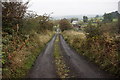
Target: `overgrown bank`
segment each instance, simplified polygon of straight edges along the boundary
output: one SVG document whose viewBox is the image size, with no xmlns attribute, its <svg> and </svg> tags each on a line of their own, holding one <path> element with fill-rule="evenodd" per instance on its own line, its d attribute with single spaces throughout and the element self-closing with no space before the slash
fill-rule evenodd
<svg viewBox="0 0 120 80">
<path fill-rule="evenodd" d="M 99 65 L 100 67 L 100 68 L 104 69 L 104 70 L 109 72 L 114 75 L 119 76 L 120 74 L 120 62 L 119 64 L 120 60 L 120 57 L 118 49 L 119 43 L 119 42 L 118 38 L 113 37 L 112 38 L 110 34 L 106 33 L 103 34 L 105 35 L 102 35 L 91 37 L 88 38 L 89 34 L 86 34 L 86 36 L 83 32 L 69 31 L 64 31 L 63 34 L 64 38 L 69 44 L 69 45 L 73 48 L 79 53 L 87 57 L 92 61 Z M 96 35 L 95 33 L 94 35 Z"/>
<path fill-rule="evenodd" d="M 4 61 L 3 68 L 3 78 L 24 78 L 25 76 L 28 72 L 34 63 L 34 61 L 35 61 L 37 57 L 43 49 L 47 43 L 52 37 L 53 36 L 53 32 L 51 31 L 46 31 L 46 33 L 42 34 L 38 34 L 36 33 L 31 36 L 33 37 L 30 37 L 26 43 L 22 41 L 17 44 L 17 43 L 14 44 L 19 45 L 17 49 L 10 51 L 12 52 L 8 52 L 4 49 L 2 49 L 6 51 L 3 51 L 5 56 L 4 59 L 5 63 Z M 10 44 L 6 46 L 5 44 L 6 49 L 13 48 L 17 47 L 11 43 L 11 46 L 9 47 Z M 19 49 L 20 48 L 22 49 Z"/>
<path fill-rule="evenodd" d="M 51 16 L 46 14 L 42 15 L 38 15 L 33 11 L 28 11 L 28 7 L 29 1 L 24 2 L 20 2 L 17 0 L 14 2 L 9 1 L 7 2 L 2 2 L 2 23 L 3 21 L 2 26 L 2 61 L 3 67 L 2 65 L 3 71 L 3 77 L 6 78 L 19 78 L 24 77 L 33 64 L 36 58 L 49 40 L 52 38 L 53 32 L 53 22 L 50 17 Z"/>
</svg>

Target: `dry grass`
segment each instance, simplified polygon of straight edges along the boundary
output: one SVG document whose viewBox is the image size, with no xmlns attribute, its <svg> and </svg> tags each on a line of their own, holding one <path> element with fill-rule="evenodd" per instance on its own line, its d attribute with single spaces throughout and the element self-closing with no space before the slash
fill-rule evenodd
<svg viewBox="0 0 120 80">
<path fill-rule="evenodd" d="M 65 34 L 67 38 L 67 36 L 72 36 L 72 37 L 77 36 L 79 36 L 79 38 L 84 39 L 86 39 L 86 37 L 85 33 L 81 32 L 78 32 L 71 30 L 67 31 L 64 31 L 63 34 Z M 72 34 L 73 35 L 71 35 L 71 34 Z"/>
</svg>

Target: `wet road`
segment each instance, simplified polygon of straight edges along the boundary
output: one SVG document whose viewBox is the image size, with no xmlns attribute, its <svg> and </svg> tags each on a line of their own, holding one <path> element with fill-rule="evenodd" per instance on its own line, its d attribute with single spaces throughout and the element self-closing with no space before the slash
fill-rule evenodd
<svg viewBox="0 0 120 80">
<path fill-rule="evenodd" d="M 63 57 L 63 58 L 68 66 L 70 67 L 70 71 L 73 73 L 71 74 L 75 76 L 73 77 L 80 78 L 109 78 L 112 76 L 103 71 L 99 69 L 100 68 L 89 61 L 87 60 L 82 56 L 78 55 L 75 51 L 70 48 L 63 38 L 62 35 L 56 34 L 52 39 L 47 45 L 45 49 L 38 57 L 33 67 L 30 71 L 27 77 L 28 78 L 57 78 L 57 74 L 55 68 L 54 60 L 53 56 L 54 50 L 53 52 L 54 48 L 54 43 L 57 35 L 58 36 L 59 36 L 60 41 L 59 44 L 61 50 L 60 51 L 62 52 L 60 52 Z"/>
</svg>

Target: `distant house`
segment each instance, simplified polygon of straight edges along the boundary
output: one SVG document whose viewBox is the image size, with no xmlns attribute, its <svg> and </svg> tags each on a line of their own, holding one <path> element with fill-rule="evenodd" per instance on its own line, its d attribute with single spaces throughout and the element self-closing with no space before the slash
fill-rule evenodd
<svg viewBox="0 0 120 80">
<path fill-rule="evenodd" d="M 72 25 L 74 25 L 78 24 L 78 21 L 72 21 Z"/>
<path fill-rule="evenodd" d="M 77 20 L 73 20 L 75 21 L 71 21 L 73 22 L 71 23 L 73 27 L 77 28 L 81 28 L 81 27 L 78 22 Z"/>
</svg>

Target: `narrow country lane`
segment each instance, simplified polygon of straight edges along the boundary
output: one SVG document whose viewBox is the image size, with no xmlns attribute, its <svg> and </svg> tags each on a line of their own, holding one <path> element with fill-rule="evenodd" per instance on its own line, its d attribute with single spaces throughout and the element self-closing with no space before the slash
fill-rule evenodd
<svg viewBox="0 0 120 80">
<path fill-rule="evenodd" d="M 120 0 L 80 0 L 1 0 L 0 3 L 1 4 L 0 11 L 0 69 L 0 78 L 4 80 L 5 79 L 47 79 L 72 79 L 70 78 L 77 79 L 109 79 L 120 78 Z"/>
<path fill-rule="evenodd" d="M 65 65 L 67 65 L 67 68 L 68 66 L 70 71 L 69 75 L 71 75 L 76 78 L 110 78 L 114 76 L 112 76 L 106 72 L 103 71 L 99 69 L 99 67 L 89 61 L 82 56 L 78 55 L 75 51 L 71 49 L 65 41 L 61 34 L 56 34 L 48 44 L 46 47 L 45 51 L 42 52 L 38 57 L 33 67 L 30 71 L 27 77 L 28 78 L 58 78 L 57 69 L 57 68 L 54 62 L 55 62 L 54 53 L 54 46 L 57 35 L 59 38 L 58 46 L 60 47 L 58 51 L 60 51 L 56 54 L 59 55 L 59 52 L 62 57 L 63 55 L 63 61 L 65 61 Z M 60 66 L 62 65 L 61 63 Z"/>
</svg>

